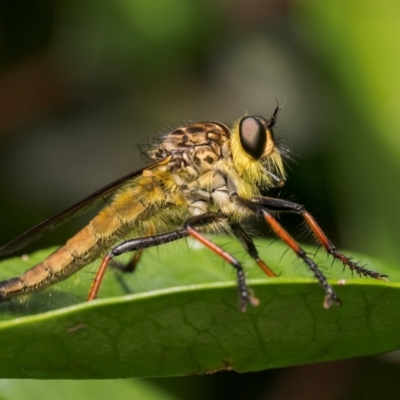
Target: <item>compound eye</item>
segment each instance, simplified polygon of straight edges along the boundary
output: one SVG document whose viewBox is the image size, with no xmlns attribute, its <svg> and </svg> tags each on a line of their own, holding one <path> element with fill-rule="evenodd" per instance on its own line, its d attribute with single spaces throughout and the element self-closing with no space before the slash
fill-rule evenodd
<svg viewBox="0 0 400 400">
<path fill-rule="evenodd" d="M 253 117 L 244 117 L 240 122 L 239 127 L 239 131 L 240 141 L 243 148 L 252 158 L 257 159 L 261 157 L 265 150 L 267 140 L 267 136 L 266 129 L 261 122 L 257 119 Z"/>
</svg>

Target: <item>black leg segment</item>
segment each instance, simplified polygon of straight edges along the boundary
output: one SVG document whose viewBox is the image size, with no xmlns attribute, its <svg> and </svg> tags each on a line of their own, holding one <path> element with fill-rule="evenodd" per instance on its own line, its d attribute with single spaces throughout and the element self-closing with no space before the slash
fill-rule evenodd
<svg viewBox="0 0 400 400">
<path fill-rule="evenodd" d="M 240 310 L 244 312 L 248 303 L 254 306 L 258 305 L 258 300 L 251 294 L 246 282 L 244 270 L 240 262 L 235 258 L 203 235 L 197 228 L 210 227 L 214 224 L 227 220 L 227 216 L 221 213 L 208 213 L 189 218 L 185 223 L 184 227 L 171 232 L 132 239 L 124 242 L 114 247 L 105 257 L 97 273 L 88 296 L 88 300 L 92 300 L 96 298 L 103 278 L 106 270 L 111 260 L 115 257 L 124 253 L 134 251 L 142 251 L 143 249 L 167 243 L 190 236 L 197 240 L 232 265 L 236 270 L 240 299 Z M 243 239 L 242 236 L 241 241 L 250 249 L 249 253 L 254 258 L 259 260 L 256 249 L 250 238 Z"/>
</svg>

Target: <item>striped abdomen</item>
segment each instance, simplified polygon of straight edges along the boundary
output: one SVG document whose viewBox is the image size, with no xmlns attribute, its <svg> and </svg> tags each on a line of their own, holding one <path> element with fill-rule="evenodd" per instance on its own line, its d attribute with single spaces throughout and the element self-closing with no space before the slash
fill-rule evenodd
<svg viewBox="0 0 400 400">
<path fill-rule="evenodd" d="M 104 209 L 85 227 L 75 235 L 63 246 L 50 255 L 42 262 L 31 268 L 20 276 L 0 282 L 0 301 L 4 301 L 16 296 L 22 295 L 27 293 L 40 291 L 51 285 L 67 278 L 96 259 L 130 228 L 132 224 L 145 209 L 132 191 L 121 192 L 112 204 Z"/>
</svg>

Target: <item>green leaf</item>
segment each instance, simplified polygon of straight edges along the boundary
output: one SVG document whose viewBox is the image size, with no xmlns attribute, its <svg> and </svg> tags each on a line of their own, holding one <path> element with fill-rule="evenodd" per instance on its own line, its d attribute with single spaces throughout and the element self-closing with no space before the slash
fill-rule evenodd
<svg viewBox="0 0 400 400">
<path fill-rule="evenodd" d="M 29 296 L 27 301 L 13 301 L 0 305 L 0 376 L 8 378 L 77 379 L 140 377 L 155 377 L 203 373 L 226 369 L 243 372 L 380 353 L 400 348 L 400 338 L 393 333 L 400 329 L 400 319 L 397 312 L 400 304 L 400 284 L 364 278 L 352 278 L 350 273 L 341 273 L 342 267 L 336 264 L 329 270 L 331 261 L 320 251 L 316 260 L 327 275 L 345 280 L 345 284 L 334 285 L 344 305 L 326 310 L 322 307 L 324 293 L 307 271 L 305 266 L 293 256 L 284 255 L 285 246 L 279 242 L 257 241 L 260 255 L 281 276 L 277 278 L 266 278 L 253 261 L 231 239 L 219 238 L 218 242 L 228 251 L 241 259 L 248 275 L 250 285 L 260 302 L 259 307 L 249 307 L 246 313 L 239 312 L 234 270 L 210 251 L 196 244 L 175 243 L 146 251 L 135 274 L 124 275 L 124 285 L 115 271 L 109 271 L 102 286 L 100 299 L 89 304 L 84 300 L 98 262 L 80 272 L 77 279 L 73 277 L 41 293 Z M 25 260 L 16 257 L 0 264 L 1 278 L 14 276 L 43 259 L 48 252 L 37 252 Z M 368 263 L 369 268 L 388 274 L 393 280 L 400 279 L 400 274 L 391 266 L 360 256 L 360 261 Z M 122 295 L 127 289 L 135 293 Z"/>
<path fill-rule="evenodd" d="M 56 399 L 61 400 L 113 399 L 114 400 L 139 399 L 154 400 L 173 400 L 177 397 L 164 393 L 153 385 L 142 380 L 131 380 L 81 381 L 70 381 L 57 380 L 51 381 L 25 380 L 0 380 L 0 399 L 37 400 L 52 400 Z"/>
</svg>

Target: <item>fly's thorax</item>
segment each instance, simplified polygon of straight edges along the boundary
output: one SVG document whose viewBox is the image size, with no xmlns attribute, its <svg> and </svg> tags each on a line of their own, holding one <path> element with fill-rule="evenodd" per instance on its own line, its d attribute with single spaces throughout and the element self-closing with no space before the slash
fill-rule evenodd
<svg viewBox="0 0 400 400">
<path fill-rule="evenodd" d="M 221 157 L 221 147 L 211 141 L 208 145 L 200 145 L 192 148 L 189 152 L 191 160 L 192 160 L 193 166 L 197 171 L 200 176 L 212 170 L 215 164 Z"/>
<path fill-rule="evenodd" d="M 191 215 L 199 215 L 210 211 L 210 207 L 215 199 L 214 190 L 224 190 L 221 186 L 225 186 L 225 192 L 227 193 L 226 182 L 222 175 L 218 173 L 216 166 L 223 156 L 222 146 L 228 141 L 224 140 L 222 145 L 214 141 L 210 141 L 207 143 L 194 145 L 189 148 L 179 151 L 175 151 L 171 156 L 171 161 L 169 164 L 170 176 L 175 188 L 171 187 L 168 189 L 181 194 L 186 200 Z"/>
<path fill-rule="evenodd" d="M 185 149 L 176 150 L 171 153 L 171 160 L 169 164 L 169 169 L 176 184 L 184 191 L 188 188 L 193 191 L 197 188 L 204 189 L 209 191 L 212 186 L 212 178 L 216 169 L 216 165 L 223 156 L 223 147 L 225 143 L 229 143 L 225 135 L 222 140 L 218 135 L 219 140 L 209 140 L 202 142 L 198 141 L 197 144 L 193 144 L 189 147 Z M 211 137 L 217 134 L 208 132 Z"/>
<path fill-rule="evenodd" d="M 179 190 L 186 192 L 201 189 L 209 190 L 212 185 L 210 172 L 214 170 L 214 166 L 223 155 L 223 148 L 230 138 L 230 131 L 226 126 L 217 122 L 195 122 L 176 129 L 165 135 L 164 138 L 157 151 L 149 155 L 156 159 L 159 157 L 168 157 L 169 161 L 166 168 L 171 176 L 171 180 Z"/>
<path fill-rule="evenodd" d="M 197 146 L 214 144 L 220 148 L 230 137 L 230 131 L 226 125 L 216 122 L 196 122 L 194 123 L 189 123 L 183 126 L 173 130 L 165 135 L 162 142 L 156 150 L 148 153 L 150 157 L 157 160 L 167 156 L 177 154 Z"/>
</svg>

